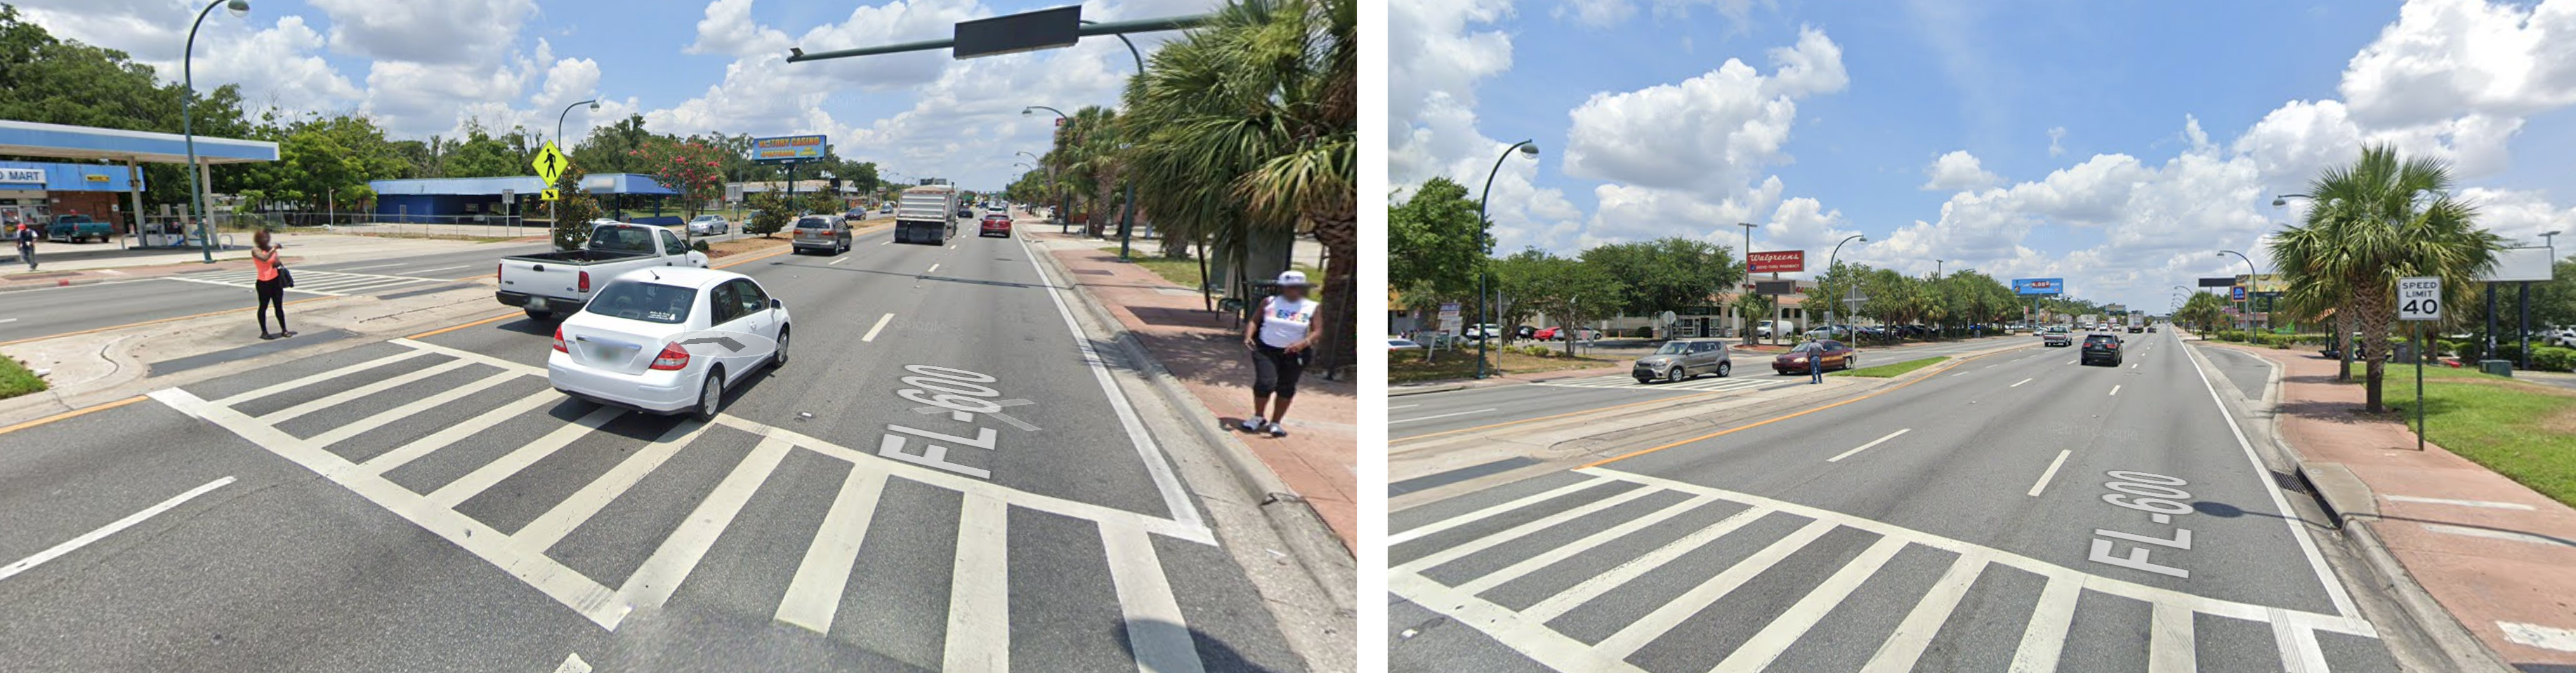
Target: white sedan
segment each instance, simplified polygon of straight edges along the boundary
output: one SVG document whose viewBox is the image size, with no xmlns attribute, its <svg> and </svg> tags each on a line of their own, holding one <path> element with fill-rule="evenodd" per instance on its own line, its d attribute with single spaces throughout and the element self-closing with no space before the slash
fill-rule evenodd
<svg viewBox="0 0 2576 673">
<path fill-rule="evenodd" d="M 791 318 L 786 307 L 751 278 L 734 272 L 689 268 L 651 268 L 623 274 L 606 285 L 579 312 L 565 319 L 556 330 L 548 365 L 549 382 L 556 390 L 593 402 L 663 414 L 688 413 L 703 421 L 714 418 L 730 384 L 763 367 L 787 362 Z"/>
<path fill-rule="evenodd" d="M 714 235 L 727 233 L 731 231 L 730 223 L 722 217 L 717 215 L 701 215 L 686 223 L 687 232 L 693 235 Z"/>
</svg>

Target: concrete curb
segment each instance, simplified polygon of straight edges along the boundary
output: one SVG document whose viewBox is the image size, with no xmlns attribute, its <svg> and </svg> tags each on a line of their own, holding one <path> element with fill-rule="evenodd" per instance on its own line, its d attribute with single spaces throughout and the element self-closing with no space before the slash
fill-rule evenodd
<svg viewBox="0 0 2576 673">
<path fill-rule="evenodd" d="M 1461 390 L 1471 386 L 1463 384 L 1436 384 L 1420 386 L 1390 386 L 1386 393 L 1387 397 L 1395 397 Z"/>
<path fill-rule="evenodd" d="M 1204 442 L 1211 446 L 1247 492 L 1259 495 L 1259 507 L 1272 528 L 1311 577 L 1341 610 L 1356 610 L 1357 562 L 1318 512 L 1235 437 L 1202 418 L 1182 419 Z M 1187 391 L 1112 314 L 1087 292 L 1073 292 L 1079 303 L 1107 332 L 1123 356 L 1138 364 L 1139 370 L 1168 405 L 1178 410 L 1205 409 L 1205 405 Z M 1076 276 L 1044 246 L 1030 247 L 1060 279 L 1070 279 Z"/>
<path fill-rule="evenodd" d="M 2256 443 L 2277 463 L 2291 466 L 2309 494 L 2346 538 L 2346 547 L 2360 559 L 2370 581 L 2388 593 L 2396 606 L 2418 628 L 2453 672 L 2514 673 L 2515 669 L 2490 650 L 2418 582 L 2374 531 L 2379 515 L 2374 491 L 2341 463 L 2306 460 L 2280 436 L 2278 407 L 2285 367 L 2272 359 L 2248 353 L 2269 368 L 2261 428 L 2266 441 Z M 2197 365 L 2208 358 L 2193 351 Z"/>
</svg>

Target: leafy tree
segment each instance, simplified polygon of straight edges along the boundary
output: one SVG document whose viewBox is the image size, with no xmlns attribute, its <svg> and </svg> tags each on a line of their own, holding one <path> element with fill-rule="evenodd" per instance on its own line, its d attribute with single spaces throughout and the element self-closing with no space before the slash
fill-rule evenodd
<svg viewBox="0 0 2576 673">
<path fill-rule="evenodd" d="M 1662 311 L 1709 303 L 1714 296 L 1743 281 L 1743 270 L 1737 266 L 1726 248 L 1703 240 L 1683 237 L 1669 237 L 1652 241 L 1600 245 L 1584 251 L 1580 259 L 1623 281 L 1627 289 L 1617 300 L 1615 310 L 1630 315 L 1653 315 Z"/>
<path fill-rule="evenodd" d="M 579 161 L 570 161 L 552 186 L 559 192 L 559 199 L 555 204 L 556 218 L 551 227 L 552 239 L 557 249 L 569 251 L 585 247 L 591 234 L 592 220 L 601 217 L 602 211 L 594 197 L 578 188 L 583 171 Z"/>
<path fill-rule="evenodd" d="M 515 128 L 507 134 L 495 136 L 477 120 L 469 119 L 464 127 L 468 135 L 444 159 L 446 177 L 490 177 L 527 175 L 533 170 L 529 162 L 533 157 L 525 130 Z M 567 169 L 565 174 L 574 176 L 577 182 L 579 175 Z"/>
<path fill-rule="evenodd" d="M 2396 317 L 2396 279 L 2413 276 L 2437 276 L 2444 279 L 2444 303 L 2464 304 L 2474 291 L 2474 278 L 2491 267 L 2504 244 L 2498 235 L 2475 227 L 2476 208 L 2453 197 L 2455 182 L 2447 163 L 2427 158 L 2401 159 L 2393 146 L 2371 145 L 2352 165 L 2325 169 L 2309 186 L 2315 202 L 2304 221 L 2275 237 L 2269 248 L 2291 288 L 2318 283 L 2342 284 L 2344 311 L 2351 312 L 2367 344 L 2389 344 Z M 2366 406 L 2372 412 L 2385 411 L 2382 385 L 2390 347 L 2366 348 Z"/>
<path fill-rule="evenodd" d="M 1390 285 L 1426 295 L 1435 301 L 1471 295 L 1477 291 L 1476 274 L 1490 251 L 1490 239 L 1483 238 L 1475 201 L 1468 199 L 1466 188 L 1444 177 L 1435 177 L 1424 183 L 1411 197 L 1389 209 L 1387 271 Z"/>
<path fill-rule="evenodd" d="M 718 149 L 693 139 L 689 141 L 677 141 L 666 138 L 652 138 L 628 157 L 635 161 L 630 165 L 653 177 L 664 186 L 677 192 L 684 219 L 695 217 L 705 204 L 723 196 L 724 181 L 720 172 L 723 162 Z"/>
<path fill-rule="evenodd" d="M 744 224 L 744 232 L 760 235 L 765 238 L 783 229 L 794 215 L 790 210 L 795 207 L 780 193 L 764 191 L 751 194 L 745 198 L 751 208 L 757 211 Z"/>
<path fill-rule="evenodd" d="M 1513 299 L 1532 311 L 1547 315 L 1564 328 L 1578 328 L 1586 322 L 1616 313 L 1620 300 L 1629 290 L 1623 282 L 1604 268 L 1575 259 L 1562 258 L 1533 252 L 1535 256 L 1524 258 L 1513 265 L 1513 272 L 1524 275 L 1514 285 L 1522 294 Z M 1566 353 L 1573 356 L 1575 339 L 1567 338 Z"/>
</svg>

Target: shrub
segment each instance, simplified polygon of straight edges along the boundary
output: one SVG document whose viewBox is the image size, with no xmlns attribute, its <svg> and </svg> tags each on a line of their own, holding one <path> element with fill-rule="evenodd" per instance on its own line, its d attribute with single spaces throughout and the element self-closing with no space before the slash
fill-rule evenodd
<svg viewBox="0 0 2576 673">
<path fill-rule="evenodd" d="M 711 246 L 707 240 L 694 240 L 691 246 L 693 250 L 703 253 L 711 253 Z"/>
<path fill-rule="evenodd" d="M 2535 369 L 2551 371 L 2576 371 L 2576 349 L 2559 347 L 2541 346 L 2534 349 L 2531 364 Z"/>
</svg>

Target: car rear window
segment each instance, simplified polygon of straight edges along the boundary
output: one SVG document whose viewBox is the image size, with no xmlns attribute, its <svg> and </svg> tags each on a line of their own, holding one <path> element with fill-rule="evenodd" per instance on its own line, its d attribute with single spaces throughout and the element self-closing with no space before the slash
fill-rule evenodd
<svg viewBox="0 0 2576 673">
<path fill-rule="evenodd" d="M 617 281 L 611 283 L 589 302 L 583 310 L 589 313 L 662 324 L 678 324 L 688 320 L 698 290 L 693 288 L 638 281 Z"/>
<path fill-rule="evenodd" d="M 824 229 L 831 227 L 828 218 L 811 217 L 800 219 L 797 223 L 797 228 Z"/>
<path fill-rule="evenodd" d="M 2110 335 L 2089 335 L 2087 339 L 2087 343 L 2116 343 L 2117 338 Z"/>
<path fill-rule="evenodd" d="M 596 230 L 589 244 L 590 249 L 604 251 L 650 253 L 654 251 L 654 244 L 651 231 L 638 227 L 603 227 Z"/>
</svg>

